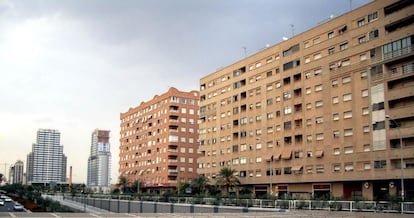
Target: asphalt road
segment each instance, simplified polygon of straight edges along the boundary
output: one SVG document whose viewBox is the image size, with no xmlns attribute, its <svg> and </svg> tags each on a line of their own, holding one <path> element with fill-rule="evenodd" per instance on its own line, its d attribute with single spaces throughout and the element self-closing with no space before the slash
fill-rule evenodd
<svg viewBox="0 0 414 218">
<path fill-rule="evenodd" d="M 14 207 L 15 203 L 16 202 L 13 201 L 9 202 L 5 202 L 4 206 L 1 206 L 0 204 L 0 212 L 17 212 L 20 212 L 18 211 L 15 211 L 13 207 Z M 21 212 L 25 212 L 24 210 L 22 211 L 20 211 Z"/>
</svg>

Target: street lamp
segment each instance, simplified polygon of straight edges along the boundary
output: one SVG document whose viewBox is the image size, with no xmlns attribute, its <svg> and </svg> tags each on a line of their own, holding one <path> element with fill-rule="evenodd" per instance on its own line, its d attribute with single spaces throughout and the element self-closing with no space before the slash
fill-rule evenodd
<svg viewBox="0 0 414 218">
<path fill-rule="evenodd" d="M 273 161 L 273 151 L 272 154 L 269 160 L 269 178 L 270 182 L 269 180 L 270 195 L 273 195 L 272 179 L 273 173 L 272 165 L 271 165 Z M 258 141 L 262 141 L 260 142 L 265 143 L 262 139 L 258 138 L 255 139 Z"/>
<path fill-rule="evenodd" d="M 400 126 L 391 116 L 387 115 L 385 117 L 391 122 L 393 122 L 396 126 L 398 130 L 399 134 L 400 148 L 400 165 L 401 183 L 401 199 L 403 203 L 404 201 L 404 178 L 403 161 L 403 142 L 401 130 Z M 403 212 L 403 204 L 402 206 L 402 214 Z"/>
</svg>

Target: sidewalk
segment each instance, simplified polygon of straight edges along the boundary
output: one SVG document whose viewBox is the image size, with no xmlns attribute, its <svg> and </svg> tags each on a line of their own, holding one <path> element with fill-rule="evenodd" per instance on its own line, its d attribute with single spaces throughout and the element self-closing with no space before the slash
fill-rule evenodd
<svg viewBox="0 0 414 218">
<path fill-rule="evenodd" d="M 114 213 L 103 209 L 102 209 L 88 205 L 73 201 L 70 200 L 65 198 L 65 199 L 60 195 L 42 195 L 42 197 L 46 198 L 50 198 L 61 203 L 61 204 L 78 210 L 90 213 L 94 213 L 98 214 L 105 213 Z"/>
</svg>

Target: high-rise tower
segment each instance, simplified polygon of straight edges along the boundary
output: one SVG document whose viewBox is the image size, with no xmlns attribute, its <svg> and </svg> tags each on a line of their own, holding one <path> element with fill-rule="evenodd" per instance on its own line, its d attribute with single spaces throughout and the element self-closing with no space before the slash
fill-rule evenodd
<svg viewBox="0 0 414 218">
<path fill-rule="evenodd" d="M 46 129 L 39 129 L 37 133 L 37 139 L 36 143 L 32 145 L 32 152 L 29 153 L 27 157 L 27 179 L 29 184 L 40 183 L 48 183 L 52 182 L 59 183 L 66 183 L 66 168 L 67 158 L 63 152 L 63 145 L 60 144 L 60 133 L 58 130 Z"/>
<path fill-rule="evenodd" d="M 110 137 L 110 131 L 104 130 L 100 130 L 96 129 L 92 134 L 91 141 L 91 146 L 90 155 L 88 159 L 88 165 L 87 186 L 97 192 L 108 192 L 110 187 L 111 163 L 111 156 L 109 139 Z"/>
</svg>

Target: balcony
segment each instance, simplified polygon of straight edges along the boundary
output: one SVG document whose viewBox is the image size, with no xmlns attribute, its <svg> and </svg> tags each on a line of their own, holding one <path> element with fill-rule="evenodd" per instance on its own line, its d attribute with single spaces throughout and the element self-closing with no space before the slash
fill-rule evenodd
<svg viewBox="0 0 414 218">
<path fill-rule="evenodd" d="M 414 45 L 409 45 L 407 47 L 389 52 L 383 55 L 378 55 L 372 58 L 371 59 L 371 65 L 378 64 L 391 63 L 399 59 L 408 57 L 413 55 L 414 49 Z"/>
<path fill-rule="evenodd" d="M 170 177 L 173 176 L 171 177 L 176 177 L 178 175 L 178 171 L 176 170 L 168 170 L 168 176 Z"/>
</svg>

